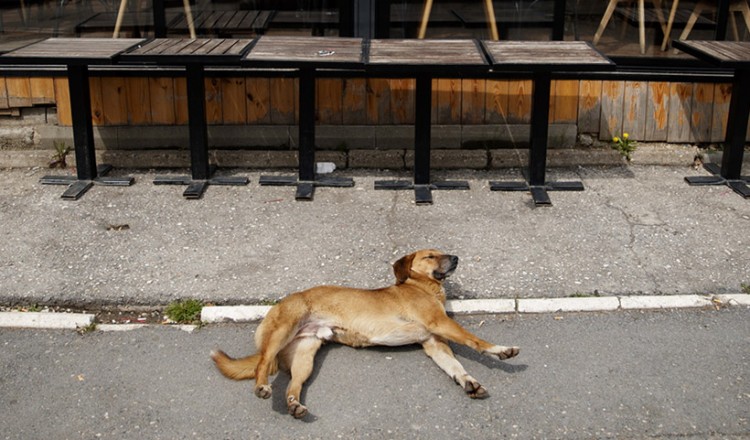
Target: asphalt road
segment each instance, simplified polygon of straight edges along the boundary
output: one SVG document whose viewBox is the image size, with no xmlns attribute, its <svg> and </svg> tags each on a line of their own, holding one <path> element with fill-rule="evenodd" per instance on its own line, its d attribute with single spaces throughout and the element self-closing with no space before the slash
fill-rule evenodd
<svg viewBox="0 0 750 440">
<path fill-rule="evenodd" d="M 750 309 L 736 306 L 719 310 L 700 310 L 522 315 L 489 315 L 458 318 L 468 329 L 493 342 L 522 346 L 519 357 L 503 362 L 483 357 L 463 347 L 454 347 L 461 362 L 490 392 L 488 400 L 472 401 L 416 347 L 359 350 L 333 345 L 323 348 L 316 360 L 317 367 L 302 397 L 312 413 L 299 422 L 286 414 L 282 395 L 289 377 L 282 373 L 273 382 L 275 393 L 271 400 L 261 400 L 252 395 L 252 382 L 230 382 L 215 371 L 207 355 L 218 346 L 234 356 L 250 353 L 255 324 L 208 325 L 191 333 L 161 325 L 125 332 L 94 332 L 82 335 L 69 331 L 0 329 L 0 438 L 11 439 L 244 439 L 371 438 L 375 439 L 602 438 L 676 438 L 699 439 L 750 438 Z"/>
</svg>

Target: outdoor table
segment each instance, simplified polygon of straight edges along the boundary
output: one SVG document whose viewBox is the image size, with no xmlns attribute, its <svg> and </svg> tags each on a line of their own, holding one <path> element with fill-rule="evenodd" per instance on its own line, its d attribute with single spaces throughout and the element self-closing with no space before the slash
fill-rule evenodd
<svg viewBox="0 0 750 440">
<path fill-rule="evenodd" d="M 530 191 L 535 205 L 552 205 L 547 191 L 582 191 L 584 188 L 581 182 L 547 182 L 545 177 L 548 140 L 548 130 L 551 78 L 557 72 L 614 69 L 614 64 L 588 43 L 580 41 L 525 41 L 521 42 L 507 41 L 482 41 L 489 58 L 494 72 L 527 72 L 533 81 L 529 160 L 527 182 L 490 182 L 491 191 Z"/>
<path fill-rule="evenodd" d="M 734 69 L 734 75 L 722 161 L 720 169 L 716 164 L 708 163 L 703 166 L 714 176 L 691 176 L 684 179 L 691 185 L 727 185 L 744 198 L 750 197 L 750 189 L 747 184 L 750 180 L 750 176 L 741 176 L 743 158 L 750 112 L 750 42 L 708 41 L 691 41 L 681 40 L 672 42 L 674 47 L 700 59 L 711 63 L 719 67 Z"/>
<path fill-rule="evenodd" d="M 376 39 L 370 41 L 367 64 L 368 74 L 379 75 L 392 75 L 409 78 L 416 78 L 415 114 L 414 177 L 413 181 L 375 181 L 375 190 L 414 190 L 416 204 L 432 204 L 432 190 L 462 190 L 469 189 L 469 184 L 464 181 L 446 181 L 432 182 L 430 176 L 432 78 L 437 77 L 459 77 L 487 73 L 488 65 L 476 40 L 416 40 Z"/>
<path fill-rule="evenodd" d="M 315 175 L 315 87 L 316 71 L 320 69 L 334 69 L 363 70 L 363 40 L 358 38 L 293 37 L 275 36 L 261 36 L 255 42 L 251 49 L 242 60 L 245 67 L 280 69 L 293 69 L 299 73 L 299 100 L 298 107 L 299 117 L 298 176 L 261 176 L 259 183 L 263 185 L 282 186 L 296 186 L 296 200 L 312 200 L 316 187 L 351 187 L 355 185 L 352 179 L 332 176 Z"/>
<path fill-rule="evenodd" d="M 67 190 L 62 194 L 62 199 L 77 200 L 94 184 L 113 186 L 129 186 L 135 180 L 131 177 L 104 177 L 112 168 L 109 164 L 97 166 L 96 162 L 91 108 L 88 65 L 112 64 L 118 55 L 143 41 L 142 39 L 77 38 L 51 38 L 18 49 L 0 57 L 0 62 L 4 63 L 46 65 L 66 65 L 68 80 L 77 176 L 45 176 L 39 181 L 44 184 L 68 185 Z"/>
<path fill-rule="evenodd" d="M 188 185 L 183 194 L 186 199 L 198 199 L 203 195 L 208 185 L 247 185 L 250 181 L 244 177 L 211 177 L 217 168 L 209 163 L 208 141 L 205 102 L 205 65 L 227 65 L 238 64 L 247 47 L 251 43 L 252 39 L 220 39 L 158 39 L 152 40 L 122 55 L 120 63 L 168 65 L 172 66 L 179 65 L 185 66 L 187 83 L 189 137 L 191 160 L 191 176 L 165 177 L 157 176 L 153 184 Z"/>
</svg>

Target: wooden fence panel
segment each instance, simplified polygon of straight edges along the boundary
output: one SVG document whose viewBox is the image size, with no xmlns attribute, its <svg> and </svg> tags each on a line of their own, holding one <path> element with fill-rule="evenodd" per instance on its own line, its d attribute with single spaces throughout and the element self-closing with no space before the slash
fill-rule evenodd
<svg viewBox="0 0 750 440">
<path fill-rule="evenodd" d="M 271 124 L 271 117 L 270 78 L 264 78 L 248 77 L 245 81 L 246 105 L 247 124 Z"/>
<path fill-rule="evenodd" d="M 623 125 L 622 132 L 627 133 L 634 139 L 643 139 L 646 131 L 646 113 L 648 98 L 648 90 L 647 83 L 642 81 L 625 82 L 625 88 L 623 114 Z"/>
<path fill-rule="evenodd" d="M 152 115 L 152 123 L 156 125 L 172 125 L 176 124 L 176 120 L 174 100 L 175 100 L 175 85 L 172 78 L 153 78 L 149 77 L 149 103 Z"/>
<path fill-rule="evenodd" d="M 710 142 L 711 127 L 713 116 L 713 107 L 714 87 L 714 83 L 696 83 L 693 88 L 693 99 L 691 111 L 691 125 L 694 138 L 693 142 Z"/>
<path fill-rule="evenodd" d="M 728 111 L 732 88 L 732 83 L 721 83 L 715 85 L 714 92 L 713 103 L 714 107 L 712 117 L 710 139 L 711 142 L 723 142 L 726 137 L 726 129 L 728 118 Z"/>
<path fill-rule="evenodd" d="M 102 89 L 102 77 L 90 77 L 89 80 L 90 97 L 91 105 L 91 115 L 93 126 L 101 126 L 105 123 L 103 98 Z"/>
<path fill-rule="evenodd" d="M 526 124 L 530 123 L 531 115 L 531 104 L 532 80 L 513 80 L 509 81 L 508 94 L 509 92 L 508 102 L 508 122 L 512 124 Z"/>
<path fill-rule="evenodd" d="M 348 78 L 343 80 L 343 92 L 342 123 L 349 125 L 363 125 L 367 124 L 367 80 L 363 78 Z"/>
<path fill-rule="evenodd" d="M 6 78 L 2 77 L 1 79 L 0 77 L 0 109 L 6 109 L 10 108 L 8 102 L 8 94 L 6 82 Z"/>
<path fill-rule="evenodd" d="M 550 121 L 553 123 L 568 123 L 575 124 L 578 118 L 578 103 L 579 89 L 580 85 L 578 80 L 556 80 L 552 82 L 551 94 L 552 92 L 551 111 L 551 116 Z"/>
<path fill-rule="evenodd" d="M 186 125 L 189 123 L 188 108 L 188 102 L 187 79 L 183 76 L 174 78 L 172 83 L 174 88 L 173 105 L 176 125 Z"/>
<path fill-rule="evenodd" d="M 693 83 L 670 83 L 669 113 L 668 132 L 667 141 L 676 143 L 685 142 L 692 142 L 694 138 L 691 127 L 692 99 Z"/>
<path fill-rule="evenodd" d="M 603 140 L 610 140 L 616 136 L 621 136 L 623 124 L 624 81 L 602 81 L 601 109 L 601 118 L 600 123 L 599 138 Z"/>
<path fill-rule="evenodd" d="M 669 107 L 669 83 L 665 82 L 649 82 L 648 87 L 646 109 L 646 129 L 642 140 L 647 141 L 666 141 L 668 129 Z"/>
<path fill-rule="evenodd" d="M 461 82 L 461 124 L 473 125 L 480 124 L 484 121 L 485 107 L 485 81 L 478 79 L 463 79 Z"/>
<path fill-rule="evenodd" d="M 103 114 L 102 120 L 104 125 L 126 125 L 128 122 L 128 107 L 125 78 L 121 77 L 101 77 L 102 104 L 102 110 Z"/>
<path fill-rule="evenodd" d="M 205 86 L 205 100 L 206 122 L 213 125 L 218 125 L 222 124 L 224 120 L 223 109 L 222 80 L 221 78 L 207 78 L 204 80 Z"/>
<path fill-rule="evenodd" d="M 590 80 L 581 80 L 579 85 L 578 108 L 578 129 L 579 133 L 598 133 L 601 125 L 601 104 L 602 82 Z"/>
<path fill-rule="evenodd" d="M 223 123 L 229 125 L 245 125 L 247 120 L 246 86 L 244 77 L 228 77 L 220 79 L 222 116 Z"/>
<path fill-rule="evenodd" d="M 508 116 L 509 82 L 504 80 L 487 80 L 485 88 L 486 92 L 485 111 L 485 122 L 491 124 L 503 124 L 507 122 Z"/>
<path fill-rule="evenodd" d="M 31 77 L 30 81 L 32 104 L 36 105 L 55 104 L 54 85 L 53 78 L 49 77 Z"/>
<path fill-rule="evenodd" d="M 295 94 L 295 80 L 292 78 L 270 78 L 271 123 L 276 124 L 295 124 L 296 105 Z"/>
<path fill-rule="evenodd" d="M 128 124 L 133 125 L 149 125 L 152 123 L 149 90 L 149 83 L 148 78 L 142 77 L 127 77 L 125 83 L 126 97 L 128 120 Z"/>
<path fill-rule="evenodd" d="M 393 119 L 392 124 L 413 124 L 415 113 L 415 80 L 411 79 L 391 79 L 389 81 L 391 88 L 391 100 L 390 111 Z"/>
<path fill-rule="evenodd" d="M 367 79 L 366 111 L 368 123 L 374 125 L 384 125 L 392 123 L 392 118 L 389 110 L 391 98 L 390 85 L 387 79 L 373 78 Z"/>
<path fill-rule="evenodd" d="M 28 77 L 7 77 L 6 79 L 7 95 L 9 107 L 32 107 L 32 98 L 30 81 Z"/>
<path fill-rule="evenodd" d="M 436 118 L 434 119 L 437 123 L 442 125 L 459 124 L 461 119 L 461 108 L 462 84 L 460 79 L 438 79 L 435 94 L 437 98 L 433 104 L 436 109 Z"/>
<path fill-rule="evenodd" d="M 70 100 L 68 82 L 67 78 L 54 78 L 54 84 L 56 104 L 58 123 L 62 125 L 71 125 L 72 121 L 70 105 Z"/>
<path fill-rule="evenodd" d="M 316 119 L 319 124 L 338 125 L 342 124 L 343 118 L 342 114 L 343 104 L 343 80 L 335 78 L 321 78 L 316 80 Z"/>
</svg>

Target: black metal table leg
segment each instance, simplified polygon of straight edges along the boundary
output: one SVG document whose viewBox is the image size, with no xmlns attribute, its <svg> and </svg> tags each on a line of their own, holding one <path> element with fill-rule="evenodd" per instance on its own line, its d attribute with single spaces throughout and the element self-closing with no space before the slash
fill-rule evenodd
<svg viewBox="0 0 750 440">
<path fill-rule="evenodd" d="M 84 65 L 69 65 L 67 67 L 73 132 L 73 139 L 76 161 L 77 176 L 45 176 L 40 179 L 40 183 L 54 185 L 69 185 L 61 197 L 67 200 L 77 200 L 94 185 L 115 186 L 128 186 L 133 184 L 135 178 L 129 177 L 106 177 L 112 166 L 104 164 L 97 166 L 96 162 L 90 98 L 88 67 Z"/>
<path fill-rule="evenodd" d="M 209 185 L 225 185 L 240 186 L 249 184 L 249 179 L 245 177 L 212 177 L 217 168 L 209 162 L 208 138 L 206 121 L 205 98 L 204 67 L 200 64 L 187 64 L 186 73 L 188 96 L 188 116 L 191 165 L 191 176 L 157 176 L 153 183 L 157 185 L 188 185 L 182 195 L 187 199 L 200 199 Z"/>
<path fill-rule="evenodd" d="M 722 163 L 720 168 L 715 164 L 705 164 L 704 168 L 713 175 L 709 176 L 689 176 L 684 179 L 691 185 L 699 186 L 716 185 L 727 185 L 744 198 L 750 198 L 750 176 L 741 176 L 745 141 L 750 113 L 750 70 L 738 69 L 735 73 L 730 104 L 726 135 L 722 157 Z"/>
<path fill-rule="evenodd" d="M 401 180 L 395 181 L 375 181 L 375 190 L 414 190 L 416 205 L 433 204 L 431 190 L 466 190 L 470 188 L 467 181 L 454 181 L 432 182 L 430 177 L 431 133 L 431 113 L 432 77 L 425 74 L 416 77 L 415 118 L 414 182 Z"/>
<path fill-rule="evenodd" d="M 549 111 L 551 84 L 551 71 L 539 71 L 534 73 L 533 78 L 531 129 L 528 174 L 528 182 L 500 182 L 494 181 L 490 182 L 490 190 L 495 191 L 529 191 L 536 206 L 548 206 L 552 204 L 547 191 L 583 191 L 584 187 L 581 182 L 546 182 L 546 166 L 549 120 Z"/>
<path fill-rule="evenodd" d="M 299 135 L 298 158 L 298 176 L 261 176 L 259 183 L 266 186 L 296 186 L 295 200 L 308 201 L 313 200 L 315 187 L 354 187 L 353 179 L 331 176 L 320 176 L 315 174 L 315 75 L 313 69 L 301 69 L 299 80 Z"/>
</svg>

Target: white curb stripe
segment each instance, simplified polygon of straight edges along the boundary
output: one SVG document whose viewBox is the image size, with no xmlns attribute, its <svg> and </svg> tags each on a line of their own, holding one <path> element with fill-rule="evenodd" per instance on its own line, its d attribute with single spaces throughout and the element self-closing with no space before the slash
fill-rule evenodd
<svg viewBox="0 0 750 440">
<path fill-rule="evenodd" d="M 94 322 L 95 315 L 91 314 L 73 313 L 35 312 L 0 312 L 0 327 L 31 328 L 64 329 L 74 329 L 87 326 Z"/>
<path fill-rule="evenodd" d="M 232 322 L 254 321 L 262 319 L 268 312 L 272 306 L 207 306 L 202 308 L 201 317 L 201 321 L 205 323 Z"/>
<path fill-rule="evenodd" d="M 518 299 L 518 312 L 523 313 L 544 313 L 567 312 L 592 311 L 613 311 L 618 309 L 620 302 L 617 297 L 586 297 L 582 298 L 559 298 L 537 299 Z"/>
<path fill-rule="evenodd" d="M 516 301 L 512 299 L 470 299 L 468 300 L 450 300 L 446 301 L 446 311 L 450 313 L 464 314 L 477 313 L 512 313 L 516 311 Z"/>
<path fill-rule="evenodd" d="M 620 301 L 622 309 L 628 310 L 633 309 L 659 309 L 682 308 L 691 308 L 708 306 L 712 305 L 711 297 L 695 295 L 676 295 L 672 296 L 634 296 L 622 297 Z"/>
</svg>

